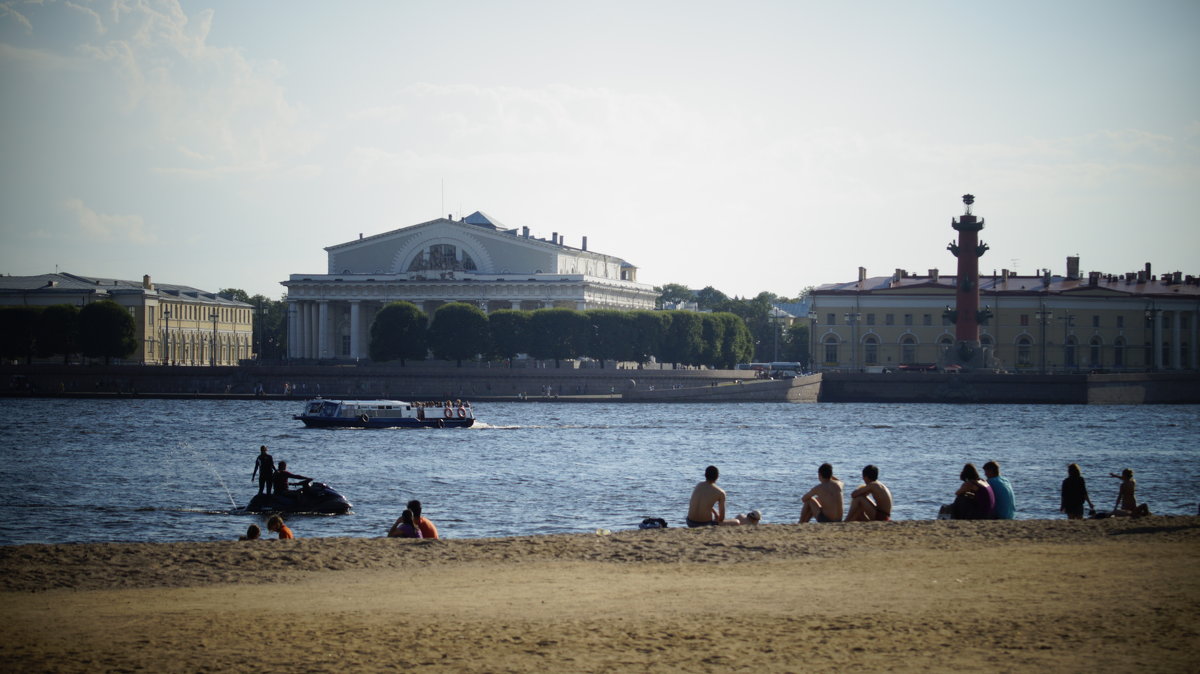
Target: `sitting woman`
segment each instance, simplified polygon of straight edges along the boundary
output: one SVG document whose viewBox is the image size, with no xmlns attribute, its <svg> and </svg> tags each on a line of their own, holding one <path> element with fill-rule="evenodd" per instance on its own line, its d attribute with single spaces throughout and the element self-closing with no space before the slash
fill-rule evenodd
<svg viewBox="0 0 1200 674">
<path fill-rule="evenodd" d="M 387 537 L 412 538 L 423 538 L 420 530 L 416 525 L 413 513 L 410 509 L 405 509 L 389 530 Z"/>
<path fill-rule="evenodd" d="M 955 500 L 952 506 L 952 519 L 992 519 L 995 506 L 995 501 L 993 489 L 979 474 L 975 466 L 971 463 L 966 463 L 960 475 L 962 484 L 955 494 Z"/>
</svg>

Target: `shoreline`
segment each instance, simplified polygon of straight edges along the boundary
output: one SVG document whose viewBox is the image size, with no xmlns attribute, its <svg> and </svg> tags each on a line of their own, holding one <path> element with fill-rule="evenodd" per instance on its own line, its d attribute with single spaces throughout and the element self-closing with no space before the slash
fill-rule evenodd
<svg viewBox="0 0 1200 674">
<path fill-rule="evenodd" d="M 973 521 L 940 520 L 668 529 L 433 541 L 374 538 L 324 538 L 246 542 L 34 544 L 0 547 L 0 645 L 14 671 L 154 670 L 315 671 L 422 669 L 430 671 L 584 671 L 943 670 L 985 666 L 1004 670 L 1105 671 L 1186 671 L 1194 666 L 1193 648 L 1199 645 L 1200 577 L 1194 558 L 1200 547 L 1200 516 L 1154 516 L 1142 519 Z"/>
</svg>

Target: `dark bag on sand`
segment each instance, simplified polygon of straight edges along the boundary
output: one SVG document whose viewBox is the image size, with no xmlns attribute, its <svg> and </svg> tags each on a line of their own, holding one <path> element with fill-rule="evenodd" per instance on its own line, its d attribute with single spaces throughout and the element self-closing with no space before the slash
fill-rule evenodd
<svg viewBox="0 0 1200 674">
<path fill-rule="evenodd" d="M 667 522 L 661 518 L 645 518 L 638 526 L 639 529 L 650 529 L 667 528 Z"/>
</svg>

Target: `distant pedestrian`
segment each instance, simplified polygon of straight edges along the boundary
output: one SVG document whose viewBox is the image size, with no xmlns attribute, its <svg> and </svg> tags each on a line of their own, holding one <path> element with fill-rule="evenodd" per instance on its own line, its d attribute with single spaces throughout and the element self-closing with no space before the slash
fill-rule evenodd
<svg viewBox="0 0 1200 674">
<path fill-rule="evenodd" d="M 1086 483 L 1081 474 L 1081 468 L 1075 463 L 1067 465 L 1068 477 L 1062 481 L 1061 490 L 1060 512 L 1065 513 L 1069 519 L 1082 519 L 1084 515 L 1083 505 L 1085 500 L 1093 514 L 1095 510 L 1087 490 Z"/>
<path fill-rule="evenodd" d="M 271 494 L 273 485 L 272 477 L 275 471 L 275 465 L 272 457 L 268 453 L 266 445 L 260 446 L 260 454 L 256 459 L 254 469 L 252 472 L 252 483 L 257 473 L 259 485 L 258 494 Z"/>
</svg>

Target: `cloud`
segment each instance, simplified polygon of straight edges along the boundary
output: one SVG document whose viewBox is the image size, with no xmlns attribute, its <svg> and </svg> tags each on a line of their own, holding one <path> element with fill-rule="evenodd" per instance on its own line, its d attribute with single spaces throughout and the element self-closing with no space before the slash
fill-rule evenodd
<svg viewBox="0 0 1200 674">
<path fill-rule="evenodd" d="M 39 3 L 23 3 L 8 1 L 0 3 L 0 20 L 10 19 L 22 26 L 26 34 L 31 34 L 33 29 L 32 22 L 23 14 L 16 9 L 17 6 L 23 4 L 41 4 Z"/>
<path fill-rule="evenodd" d="M 155 243 L 156 237 L 148 231 L 142 217 L 138 215 L 109 215 L 98 213 L 84 204 L 80 198 L 70 198 L 63 203 L 63 207 L 74 216 L 79 229 L 89 238 L 109 241 L 114 240 L 142 244 Z"/>
</svg>

